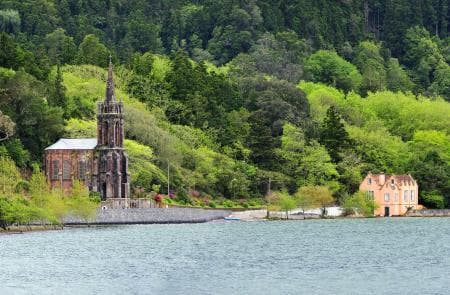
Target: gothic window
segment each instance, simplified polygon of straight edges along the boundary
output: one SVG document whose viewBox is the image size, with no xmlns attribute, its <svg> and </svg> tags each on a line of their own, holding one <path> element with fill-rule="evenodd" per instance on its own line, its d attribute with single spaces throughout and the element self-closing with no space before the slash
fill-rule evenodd
<svg viewBox="0 0 450 295">
<path fill-rule="evenodd" d="M 116 153 L 114 153 L 113 156 L 113 171 L 118 171 L 118 158 Z"/>
<path fill-rule="evenodd" d="M 385 193 L 384 196 L 384 200 L 385 202 L 389 202 L 390 198 L 390 197 L 389 193 Z"/>
<path fill-rule="evenodd" d="M 106 157 L 102 157 L 101 162 L 101 172 L 105 172 L 107 169 L 107 161 Z"/>
<path fill-rule="evenodd" d="M 71 178 L 71 162 L 68 160 L 64 160 L 63 163 L 63 179 L 66 180 L 70 180 Z"/>
<path fill-rule="evenodd" d="M 103 134 L 104 145 L 108 145 L 109 141 L 108 127 L 108 123 L 106 121 L 103 123 L 104 129 L 103 127 L 104 136 Z"/>
<path fill-rule="evenodd" d="M 116 146 L 120 146 L 121 144 L 121 137 L 119 123 L 120 122 L 116 122 L 115 125 L 115 142 Z"/>
<path fill-rule="evenodd" d="M 59 175 L 59 161 L 57 160 L 53 160 L 52 163 L 52 180 L 57 180 Z"/>
<path fill-rule="evenodd" d="M 81 180 L 85 180 L 86 172 L 86 162 L 84 160 L 80 160 L 78 163 L 78 178 Z"/>
<path fill-rule="evenodd" d="M 408 190 L 405 190 L 404 193 L 404 202 L 407 202 L 408 200 Z"/>
</svg>

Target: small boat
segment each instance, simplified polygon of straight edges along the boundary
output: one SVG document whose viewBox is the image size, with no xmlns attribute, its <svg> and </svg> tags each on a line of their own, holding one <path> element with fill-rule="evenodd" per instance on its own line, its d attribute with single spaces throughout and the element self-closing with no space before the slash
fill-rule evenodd
<svg viewBox="0 0 450 295">
<path fill-rule="evenodd" d="M 224 217 L 224 220 L 231 221 L 240 221 L 241 219 L 237 217 Z"/>
</svg>

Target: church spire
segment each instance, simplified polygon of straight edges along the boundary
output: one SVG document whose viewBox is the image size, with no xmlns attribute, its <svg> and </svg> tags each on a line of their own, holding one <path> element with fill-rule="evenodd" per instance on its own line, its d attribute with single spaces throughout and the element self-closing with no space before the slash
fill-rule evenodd
<svg viewBox="0 0 450 295">
<path fill-rule="evenodd" d="M 106 102 L 115 102 L 116 100 L 114 87 L 113 72 L 113 68 L 112 64 L 111 55 L 109 57 L 109 65 L 107 82 L 106 89 Z"/>
</svg>

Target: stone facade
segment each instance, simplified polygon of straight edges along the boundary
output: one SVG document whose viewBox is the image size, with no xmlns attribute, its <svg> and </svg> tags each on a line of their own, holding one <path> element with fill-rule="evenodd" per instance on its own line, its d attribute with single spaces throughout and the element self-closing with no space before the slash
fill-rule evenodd
<svg viewBox="0 0 450 295">
<path fill-rule="evenodd" d="M 379 174 L 375 174 L 369 173 L 360 185 L 359 190 L 367 193 L 367 196 L 376 202 L 378 206 L 374 213 L 375 216 L 402 216 L 409 210 L 418 208 L 418 185 L 411 175 L 387 175 L 383 173 Z"/>
<path fill-rule="evenodd" d="M 91 191 L 99 192 L 102 200 L 126 198 L 130 198 L 130 176 L 128 168 L 128 157 L 123 146 L 124 140 L 124 116 L 123 103 L 117 100 L 115 94 L 112 65 L 110 61 L 107 80 L 105 100 L 99 103 L 97 109 L 97 138 L 73 139 L 62 139 L 45 149 L 44 165 L 47 178 L 52 187 L 61 187 L 66 190 L 71 189 L 74 178 L 84 182 Z"/>
<path fill-rule="evenodd" d="M 95 170 L 94 163 L 94 149 L 79 150 L 51 149 L 46 151 L 45 162 L 46 174 L 48 181 L 52 187 L 61 187 L 65 190 L 71 189 L 73 179 L 77 179 L 83 181 L 91 190 L 94 185 L 92 181 L 92 175 Z"/>
<path fill-rule="evenodd" d="M 98 104 L 97 123 L 97 135 L 98 143 L 96 150 L 98 165 L 98 172 L 97 179 L 93 181 L 99 185 L 95 190 L 100 192 L 103 201 L 110 198 L 128 198 L 130 194 L 130 189 L 128 165 L 128 157 L 123 148 L 124 136 L 124 128 L 123 103 L 117 101 L 115 94 L 112 66 L 110 65 L 108 75 L 105 101 Z"/>
</svg>

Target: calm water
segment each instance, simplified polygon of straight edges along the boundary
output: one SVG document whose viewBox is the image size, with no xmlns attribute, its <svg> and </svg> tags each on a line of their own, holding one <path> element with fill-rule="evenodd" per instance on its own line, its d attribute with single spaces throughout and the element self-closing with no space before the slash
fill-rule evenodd
<svg viewBox="0 0 450 295">
<path fill-rule="evenodd" d="M 61 231 L 37 232 L 20 235 L 0 236 L 0 294 L 450 294 L 450 219 L 444 218 L 413 219 L 399 218 L 390 219 L 298 221 L 288 222 L 218 222 L 203 224 L 171 225 L 142 225 L 68 229 Z"/>
</svg>

